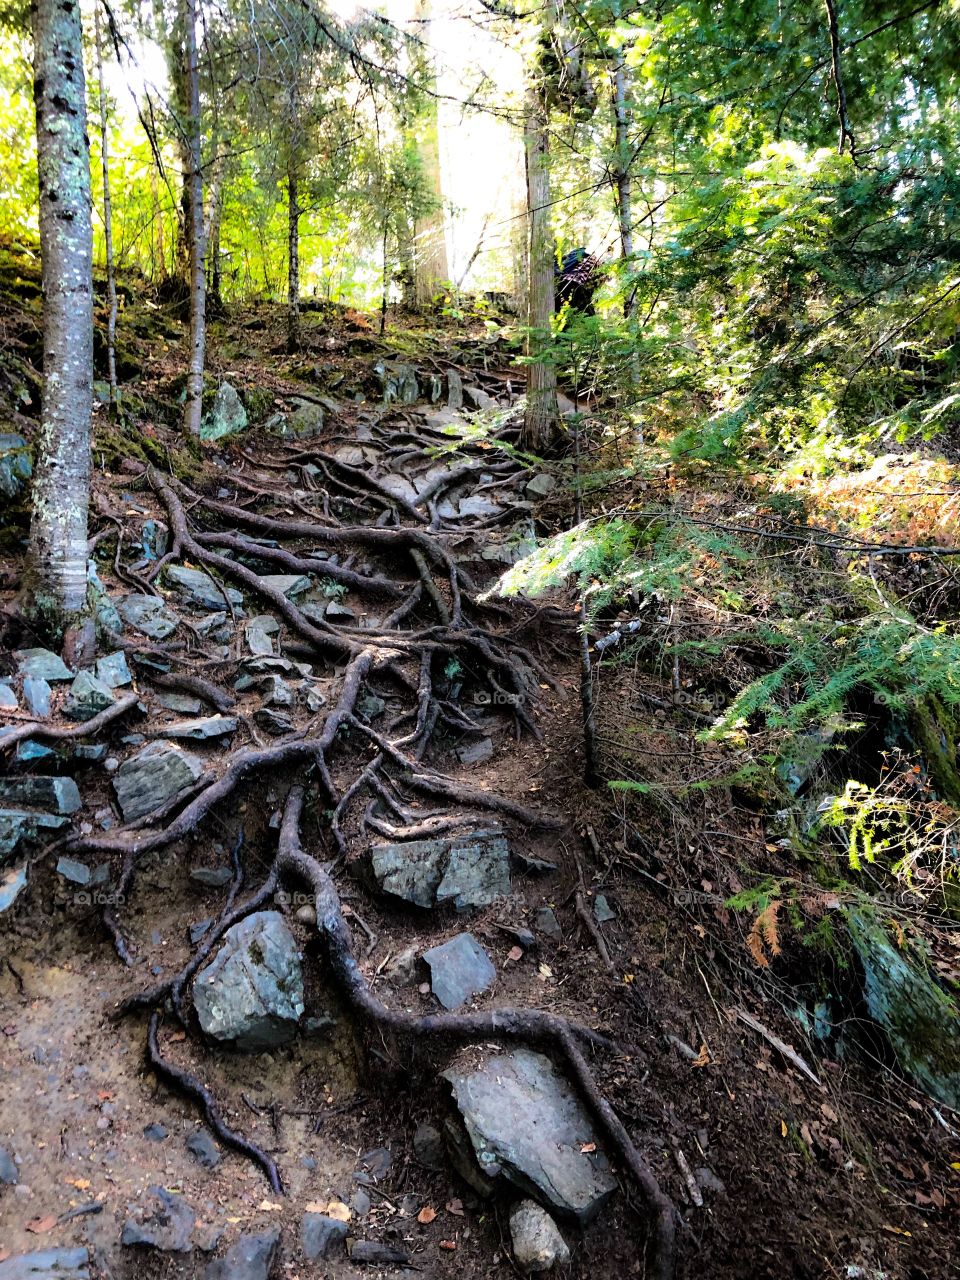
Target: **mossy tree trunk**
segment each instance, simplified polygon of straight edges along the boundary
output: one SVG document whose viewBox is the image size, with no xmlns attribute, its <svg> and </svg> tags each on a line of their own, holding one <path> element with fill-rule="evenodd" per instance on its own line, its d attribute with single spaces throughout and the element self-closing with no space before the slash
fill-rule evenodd
<svg viewBox="0 0 960 1280">
<path fill-rule="evenodd" d="M 37 466 L 34 484 L 26 607 L 52 640 L 63 641 L 83 660 L 92 654 L 93 638 L 87 595 L 87 530 L 90 477 L 93 362 L 93 301 L 90 163 L 86 119 L 81 17 L 78 0 L 36 0 L 33 11 L 35 92 L 42 264 L 44 373 Z"/>
</svg>

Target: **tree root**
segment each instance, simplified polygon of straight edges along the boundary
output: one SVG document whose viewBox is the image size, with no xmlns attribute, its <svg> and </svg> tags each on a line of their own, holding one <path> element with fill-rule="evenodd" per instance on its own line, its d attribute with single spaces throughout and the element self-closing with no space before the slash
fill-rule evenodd
<svg viewBox="0 0 960 1280">
<path fill-rule="evenodd" d="M 70 726 L 61 726 L 32 721 L 21 723 L 0 738 L 0 750 L 8 749 L 29 738 L 35 738 L 47 741 L 66 741 L 92 736 L 135 706 L 138 701 L 138 694 L 134 692 L 125 695 L 112 705 L 89 720 Z"/>
</svg>

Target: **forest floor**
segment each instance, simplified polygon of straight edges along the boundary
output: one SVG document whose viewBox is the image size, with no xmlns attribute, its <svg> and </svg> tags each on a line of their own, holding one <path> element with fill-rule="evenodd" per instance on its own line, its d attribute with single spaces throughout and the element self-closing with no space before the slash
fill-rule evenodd
<svg viewBox="0 0 960 1280">
<path fill-rule="evenodd" d="M 570 523 L 564 488 L 530 480 L 553 472 L 516 452 L 508 410 L 521 380 L 484 326 L 411 328 L 381 341 L 364 317 L 330 308 L 306 313 L 304 353 L 284 356 L 281 313 L 262 306 L 213 327 L 211 375 L 238 388 L 254 421 L 241 434 L 189 451 L 177 437 L 175 389 L 183 336 L 176 322 L 132 309 L 126 327 L 136 429 L 112 427 L 99 410 L 94 533 L 100 577 L 112 600 L 156 592 L 178 629 L 152 641 L 128 625 L 118 637 L 140 702 L 97 734 L 110 759 L 48 761 L 76 778 L 83 804 L 54 843 L 31 854 L 27 887 L 0 920 L 0 1143 L 18 1164 L 18 1184 L 0 1187 L 0 1260 L 38 1249 L 87 1245 L 97 1278 L 201 1276 L 241 1233 L 281 1228 L 277 1276 L 490 1276 L 514 1273 L 508 1216 L 517 1194 L 500 1179 L 489 1201 L 413 1141 L 419 1125 L 439 1125 L 452 1108 L 442 1069 L 490 1059 L 492 1038 L 406 1034 L 361 1017 L 317 928 L 310 893 L 275 896 L 303 955 L 309 1028 L 279 1049 L 245 1055 L 214 1046 L 166 1012 L 159 1020 L 159 1054 L 206 1084 L 227 1122 L 277 1163 L 284 1194 L 272 1189 L 260 1164 L 223 1147 L 215 1169 L 202 1168 L 185 1143 L 202 1126 L 197 1107 L 145 1062 L 149 1011 L 116 1016 L 122 1001 L 175 977 L 191 959 L 190 925 L 224 918 L 236 881 L 215 888 L 190 877 L 196 867 L 228 869 L 242 829 L 240 903 L 270 874 L 290 783 L 307 779 L 303 843 L 338 885 L 366 987 L 387 1009 L 423 1018 L 439 1011 L 424 969 L 408 959 L 469 929 L 494 962 L 496 981 L 468 1007 L 541 1009 L 605 1033 L 620 1049 L 589 1051 L 595 1080 L 678 1211 L 678 1277 L 942 1280 L 956 1271 L 957 1154 L 930 1104 L 875 1067 L 816 1055 L 767 974 L 751 965 L 736 921 L 722 907 L 740 866 L 763 864 L 769 846 L 762 815 L 735 793 L 711 792 L 672 826 L 584 785 L 578 656 L 573 599 L 558 591 L 545 603 L 478 601 L 529 533 Z M 511 845 L 510 892 L 470 912 L 410 906 L 372 885 L 367 852 L 391 831 L 442 831 L 499 825 Z M 112 781 L 125 762 L 185 718 L 222 713 L 237 720 L 232 734 L 182 743 L 203 765 L 198 784 L 145 823 L 124 826 Z M 621 1190 L 585 1230 L 561 1220 L 575 1277 L 647 1275 L 645 1200 L 604 1134 L 596 1140 L 619 1174 Z M 632 733 L 649 760 L 678 749 L 649 702 L 660 686 L 653 674 L 616 667 L 600 686 L 600 719 L 611 735 Z M 197 1217 L 189 1253 L 121 1247 L 123 1225 L 155 1184 L 183 1197 Z M 408 1255 L 407 1264 L 303 1259 L 303 1215 L 347 1205 L 350 1240 L 381 1241 Z M 306 571 L 278 558 L 236 575 L 245 536 L 313 565 L 307 594 L 257 588 L 261 575 Z M 163 575 L 178 560 L 242 591 L 242 602 L 201 608 Z M 103 926 L 95 897 L 56 871 L 62 855 L 108 869 L 116 938 Z M 35 310 L 24 295 L 3 303 L 20 375 L 36 361 Z M 23 525 L 10 516 L 5 603 L 14 602 Z M 418 379 L 417 402 L 384 404 L 384 388 L 411 365 Z M 314 424 L 302 435 L 275 436 L 265 425 L 274 413 Z M 165 563 L 154 534 L 182 519 L 185 536 Z M 32 433 L 37 407 L 22 398 L 8 430 Z M 467 389 L 467 410 L 446 406 L 450 367 Z M 266 633 L 272 658 L 257 671 L 250 630 Z M 63 729 L 64 686 L 55 685 L 49 726 Z M 342 709 L 342 727 L 319 752 L 307 750 Z M 171 671 L 194 706 L 169 709 Z M 37 642 L 8 625 L 9 650 Z M 31 718 L 20 710 L 3 714 L 12 728 Z M 598 894 L 612 917 L 598 924 Z"/>
</svg>

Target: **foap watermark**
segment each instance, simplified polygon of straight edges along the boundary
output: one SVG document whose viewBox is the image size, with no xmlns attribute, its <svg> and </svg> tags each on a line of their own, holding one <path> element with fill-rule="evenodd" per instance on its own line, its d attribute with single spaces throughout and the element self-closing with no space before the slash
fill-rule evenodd
<svg viewBox="0 0 960 1280">
<path fill-rule="evenodd" d="M 512 694 L 505 691 L 492 691 L 479 690 L 473 696 L 472 700 L 475 705 L 482 706 L 519 706 L 522 700 L 520 694 Z"/>
<path fill-rule="evenodd" d="M 294 909 L 304 906 L 315 906 L 315 898 L 312 894 L 301 891 L 291 891 L 280 889 L 273 894 L 276 905 Z"/>
<path fill-rule="evenodd" d="M 126 905 L 126 894 L 108 889 L 83 889 L 74 894 L 72 900 L 76 906 L 107 906 L 114 907 Z"/>
</svg>

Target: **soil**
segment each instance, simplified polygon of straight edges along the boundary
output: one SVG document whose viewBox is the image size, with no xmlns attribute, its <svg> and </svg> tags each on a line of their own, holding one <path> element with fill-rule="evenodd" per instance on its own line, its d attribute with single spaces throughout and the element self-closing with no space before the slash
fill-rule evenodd
<svg viewBox="0 0 960 1280">
<path fill-rule="evenodd" d="M 501 708 L 490 711 L 495 753 L 485 764 L 459 765 L 452 732 L 433 741 L 426 762 L 455 780 L 563 818 L 559 834 L 502 819 L 514 850 L 558 864 L 547 875 L 516 871 L 511 898 L 463 917 L 391 907 L 358 872 L 370 838 L 359 803 L 343 826 L 347 856 L 338 859 L 317 813 L 306 843 L 329 862 L 346 903 L 375 936 L 371 949 L 353 916 L 363 973 L 388 1006 L 426 1013 L 437 1010 L 429 990 L 392 981 L 389 961 L 410 946 L 421 951 L 468 927 L 495 960 L 498 983 L 475 1007 L 518 1006 L 554 1011 L 611 1035 L 624 1051 L 592 1057 L 598 1082 L 679 1211 L 678 1278 L 940 1280 L 960 1273 L 955 1257 L 959 1184 L 956 1122 L 876 1061 L 832 1059 L 817 1050 L 791 1016 L 790 955 L 768 970 L 754 964 L 724 899 L 738 887 L 737 868 L 772 861 L 758 810 L 734 793 L 719 793 L 671 814 L 624 794 L 584 786 L 576 633 L 548 616 L 525 637 L 556 680 L 529 709 L 539 741 Z M 225 1149 L 215 1170 L 202 1169 L 185 1144 L 203 1124 L 193 1104 L 161 1084 L 145 1065 L 146 1015 L 116 1017 L 121 1000 L 178 971 L 189 957 L 188 925 L 218 914 L 227 891 L 202 888 L 188 877 L 194 865 L 223 866 L 241 827 L 246 886 L 259 885 L 274 856 L 279 812 L 292 777 L 288 768 L 246 781 L 186 838 L 145 855 L 119 915 L 136 962 L 121 964 L 94 906 L 53 871 L 63 841 L 33 859 L 29 887 L 0 923 L 0 1143 L 19 1161 L 20 1185 L 0 1188 L 0 1258 L 46 1247 L 88 1244 L 97 1280 L 204 1275 L 210 1254 L 179 1256 L 119 1247 L 121 1224 L 151 1184 L 177 1191 L 193 1206 L 217 1255 L 242 1233 L 279 1225 L 283 1238 L 277 1276 L 404 1275 L 401 1269 L 303 1261 L 298 1234 L 305 1209 L 352 1201 L 351 1236 L 393 1242 L 411 1254 L 410 1275 L 473 1279 L 512 1274 L 507 1196 L 483 1202 L 450 1170 L 435 1173 L 419 1164 L 412 1141 L 417 1124 L 442 1118 L 449 1104 L 438 1073 L 460 1054 L 482 1055 L 486 1046 L 440 1047 L 369 1030 L 344 1006 L 296 894 L 281 902 L 305 956 L 308 1013 L 333 1022 L 273 1052 L 245 1056 L 209 1046 L 164 1017 L 162 1051 L 209 1086 L 229 1123 L 272 1155 L 283 1173 L 284 1195 L 275 1195 L 254 1163 Z M 282 405 L 322 352 L 328 381 L 362 384 L 376 356 L 350 350 L 367 325 L 361 316 L 308 314 L 308 351 L 293 365 L 277 358 L 284 318 L 264 308 L 215 332 L 211 360 L 243 389 L 264 388 Z M 252 428 L 235 442 L 220 442 L 191 463 L 191 488 L 285 518 L 307 519 L 285 476 L 291 449 Z M 646 1275 L 644 1201 L 625 1174 L 621 1194 L 585 1232 L 563 1223 L 574 1279 Z M 635 759 L 661 769 L 669 752 L 697 753 L 694 725 L 655 717 L 642 695 L 660 687 L 649 675 L 626 669 L 601 686 L 600 717 L 616 750 L 627 717 Z M 511 371 L 505 357 L 473 335 L 429 332 L 397 357 L 454 363 L 506 400 Z M 124 467 L 120 449 L 97 477 L 97 490 L 131 528 L 167 513 L 135 465 Z M 137 391 L 153 409 L 142 436 L 176 456 L 178 437 L 160 413 L 175 354 L 146 350 Z M 582 867 L 587 905 L 603 892 L 616 914 L 601 930 L 614 964 L 609 973 L 575 909 Z M 77 774 L 83 799 L 72 833 L 112 801 L 109 779 L 98 764 Z M 529 927 L 545 904 L 555 908 L 563 934 L 517 956 L 510 928 Z M 346 406 L 323 437 L 299 445 L 326 456 L 349 438 L 369 402 Z M 392 1166 L 356 1210 L 364 1153 L 388 1147 Z M 206 678 L 231 691 L 236 658 L 205 663 L 199 640 L 185 653 Z M 373 750 L 355 734 L 336 759 L 341 783 L 369 762 Z M 734 1012 L 741 1007 L 802 1057 L 819 1083 Z M 162 710 L 142 667 L 137 681 L 156 727 L 180 717 Z M 229 748 L 190 743 L 216 773 L 224 768 Z M 378 418 L 386 430 L 416 429 L 418 409 Z M 376 567 L 411 585 L 411 565 L 379 556 Z M 246 743 L 259 694 L 237 700 Z M 120 760 L 134 751 L 118 725 L 105 733 Z M 345 599 L 361 616 L 386 609 L 350 592 Z M 303 661 L 303 639 L 284 626 L 284 648 Z M 555 499 L 537 512 L 542 525 L 563 517 Z M 516 612 L 489 624 L 499 635 L 524 619 Z M 108 569 L 102 574 L 111 592 L 129 590 Z M 572 601 L 557 593 L 551 602 L 573 618 Z M 343 665 L 330 661 L 331 700 Z M 504 458 L 493 435 L 483 445 Z"/>
</svg>

